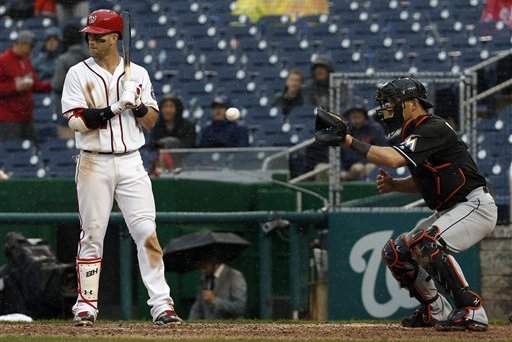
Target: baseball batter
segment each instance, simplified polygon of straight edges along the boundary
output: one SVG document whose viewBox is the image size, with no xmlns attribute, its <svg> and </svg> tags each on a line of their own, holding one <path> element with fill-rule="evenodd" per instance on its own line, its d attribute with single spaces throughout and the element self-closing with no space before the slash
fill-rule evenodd
<svg viewBox="0 0 512 342">
<path fill-rule="evenodd" d="M 401 323 L 405 327 L 423 327 L 434 326 L 439 330 L 457 330 L 484 331 L 488 329 L 488 320 L 479 295 L 470 289 L 461 269 L 453 255 L 469 248 L 481 240 L 494 229 L 497 219 L 497 208 L 492 197 L 488 192 L 485 179 L 479 172 L 464 143 L 444 120 L 426 111 L 434 105 L 427 100 L 427 93 L 423 84 L 413 78 L 401 77 L 384 84 L 377 89 L 376 100 L 381 104 L 376 116 L 383 122 L 389 135 L 401 128 L 401 143 L 392 147 L 383 147 L 366 144 L 352 137 L 340 120 L 322 120 L 315 134 L 316 139 L 334 146 L 350 148 L 362 155 L 372 163 L 395 168 L 405 166 L 409 168 L 411 176 L 404 178 L 393 178 L 386 172 L 380 169 L 376 182 L 378 190 L 382 193 L 397 191 L 408 193 L 420 193 L 426 203 L 434 212 L 431 216 L 419 223 L 413 230 L 387 242 L 382 251 L 383 258 L 394 277 L 404 287 L 421 303 L 420 307 L 410 316 L 403 319 Z M 437 289 L 433 279 L 441 285 L 455 304 L 454 309 Z"/>
<path fill-rule="evenodd" d="M 158 115 L 158 107 L 147 71 L 141 66 L 131 63 L 131 80 L 125 80 L 123 63 L 116 46 L 123 34 L 123 22 L 120 15 L 110 10 L 98 10 L 90 13 L 84 32 L 92 56 L 70 68 L 65 80 L 62 97 L 62 110 L 70 127 L 75 131 L 76 145 L 81 152 L 78 159 L 75 178 L 77 190 L 81 230 L 76 262 L 78 281 L 78 299 L 73 308 L 75 325 L 93 325 L 98 315 L 98 289 L 103 251 L 103 243 L 114 199 L 119 206 L 131 235 L 136 244 L 141 277 L 147 289 L 154 323 L 160 325 L 180 323 L 181 319 L 175 314 L 169 288 L 165 280 L 161 249 L 156 234 L 155 207 L 150 180 L 145 170 L 138 149 L 145 143 L 143 129 L 153 128 Z"/>
</svg>

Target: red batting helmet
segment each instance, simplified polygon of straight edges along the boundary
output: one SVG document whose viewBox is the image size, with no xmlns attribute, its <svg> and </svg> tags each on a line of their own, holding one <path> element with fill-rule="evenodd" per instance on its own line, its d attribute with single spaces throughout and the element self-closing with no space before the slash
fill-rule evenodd
<svg viewBox="0 0 512 342">
<path fill-rule="evenodd" d="M 87 22 L 87 26 L 79 31 L 81 32 L 102 35 L 115 32 L 119 34 L 121 40 L 123 33 L 123 20 L 121 16 L 117 13 L 111 10 L 101 9 L 93 12 L 88 16 Z"/>
</svg>

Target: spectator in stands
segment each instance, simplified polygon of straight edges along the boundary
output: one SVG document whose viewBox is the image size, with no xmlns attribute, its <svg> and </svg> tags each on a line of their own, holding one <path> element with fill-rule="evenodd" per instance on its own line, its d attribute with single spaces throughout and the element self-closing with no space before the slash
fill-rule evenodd
<svg viewBox="0 0 512 342">
<path fill-rule="evenodd" d="M 59 55 L 55 62 L 55 73 L 53 74 L 52 83 L 55 107 L 55 113 L 57 114 L 58 120 L 57 133 L 59 138 L 64 139 L 74 139 L 74 131 L 70 129 L 65 118 L 62 117 L 61 104 L 62 91 L 65 77 L 70 67 L 89 57 L 89 53 L 84 41 L 82 34 L 79 32 L 80 27 L 75 24 L 69 24 L 64 27 L 62 34 L 62 47 L 63 53 Z"/>
<path fill-rule="evenodd" d="M 44 17 L 55 18 L 56 16 L 56 5 L 55 0 L 35 0 L 34 3 L 34 16 L 39 17 Z"/>
<path fill-rule="evenodd" d="M 305 98 L 305 104 L 319 107 L 322 106 L 329 107 L 330 103 L 330 93 L 329 89 L 330 75 L 334 70 L 332 59 L 328 55 L 318 54 L 313 59 L 310 66 L 311 70 L 311 79 L 307 84 L 304 90 Z M 328 146 L 312 144 L 305 149 L 305 155 L 304 168 L 303 172 L 310 171 L 329 162 Z M 323 176 L 317 176 L 316 180 L 323 180 Z"/>
<path fill-rule="evenodd" d="M 40 79 L 45 81 L 49 80 L 53 77 L 55 70 L 55 63 L 56 59 L 60 52 L 60 32 L 58 28 L 52 27 L 46 30 L 43 45 L 40 52 L 33 60 L 34 68 L 38 75 Z"/>
<path fill-rule="evenodd" d="M 242 273 L 237 270 L 226 265 L 213 260 L 201 262 L 202 275 L 200 281 L 197 292 L 196 300 L 190 309 L 189 320 L 208 319 L 219 319 L 242 318 L 245 312 L 247 297 L 247 286 L 246 281 Z"/>
<path fill-rule="evenodd" d="M 294 107 L 302 106 L 304 103 L 304 97 L 303 88 L 304 78 L 303 74 L 301 70 L 293 68 L 289 70 L 289 72 L 285 82 L 285 87 L 283 92 L 276 95 L 271 106 L 281 108 L 283 114 L 287 116 Z"/>
<path fill-rule="evenodd" d="M 369 144 L 381 146 L 387 145 L 384 131 L 381 125 L 368 116 L 367 109 L 360 107 L 354 107 L 347 110 L 344 115 L 349 120 L 351 127 L 351 135 L 364 142 Z M 341 181 L 358 180 L 364 179 L 369 172 L 376 166 L 370 163 L 363 157 L 350 149 L 342 149 L 341 154 L 341 169 L 340 177 Z"/>
<path fill-rule="evenodd" d="M 195 147 L 196 141 L 196 137 L 195 124 L 182 117 L 183 115 L 184 106 L 182 100 L 178 97 L 171 94 L 167 94 L 162 99 L 159 106 L 160 108 L 160 116 L 151 133 L 150 144 L 152 148 L 190 148 Z"/>
<path fill-rule="evenodd" d="M 34 46 L 35 40 L 34 34 L 29 31 L 21 31 L 13 45 L 0 56 L 0 140 L 16 138 L 33 139 L 35 138 L 33 123 L 33 116 L 34 102 L 32 98 L 33 92 L 47 92 L 51 91 L 51 86 L 50 82 L 42 82 L 35 71 L 29 58 Z"/>
<path fill-rule="evenodd" d="M 311 79 L 307 84 L 304 90 L 306 103 L 307 104 L 318 106 L 329 106 L 329 87 L 330 75 L 334 70 L 332 59 L 326 55 L 319 54 L 315 56 L 311 64 Z"/>
<path fill-rule="evenodd" d="M 240 147 L 245 147 L 249 146 L 249 136 L 247 128 L 236 121 L 231 121 L 227 120 L 225 113 L 229 106 L 229 101 L 226 96 L 216 96 L 211 104 L 212 112 L 211 121 L 201 130 L 199 138 L 199 147 L 205 148 Z"/>
<path fill-rule="evenodd" d="M 60 24 L 64 23 L 68 18 L 73 17 L 87 17 L 89 14 L 89 2 L 85 0 L 56 0 L 56 7 L 57 19 Z"/>
</svg>

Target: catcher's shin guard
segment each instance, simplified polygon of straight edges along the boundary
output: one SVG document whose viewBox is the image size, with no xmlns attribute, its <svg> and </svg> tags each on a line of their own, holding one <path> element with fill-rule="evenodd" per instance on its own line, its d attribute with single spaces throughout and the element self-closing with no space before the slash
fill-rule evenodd
<svg viewBox="0 0 512 342">
<path fill-rule="evenodd" d="M 84 303 L 90 306 L 92 310 L 97 311 L 98 291 L 101 266 L 101 258 L 91 259 L 80 259 L 76 258 L 76 263 L 78 279 L 78 303 Z"/>
<path fill-rule="evenodd" d="M 449 314 L 451 310 L 451 306 L 447 300 L 442 296 L 438 292 L 434 282 L 425 270 L 419 266 L 417 262 L 412 258 L 404 234 L 394 240 L 389 240 L 385 245 L 382 251 L 382 257 L 395 279 L 399 282 L 400 286 L 409 290 L 410 296 L 416 298 L 421 304 L 419 308 L 410 316 L 403 319 L 401 323 L 405 327 L 421 327 L 432 326 L 439 320 L 444 320 Z"/>
<path fill-rule="evenodd" d="M 439 243 L 437 237 L 440 229 L 435 226 L 424 229 L 419 229 L 411 233 L 411 238 L 409 242 L 409 248 L 420 264 L 431 276 L 436 278 L 439 282 L 452 297 L 457 308 L 463 308 L 476 309 L 482 306 L 482 302 L 481 297 L 474 292 L 470 290 L 467 282 L 458 264 L 453 257 L 447 253 Z"/>
<path fill-rule="evenodd" d="M 421 302 L 423 302 L 422 298 L 414 289 L 413 285 L 418 273 L 418 265 L 416 261 L 411 258 L 407 247 L 403 240 L 403 234 L 394 240 L 389 240 L 384 246 L 382 250 L 382 258 L 394 277 L 399 283 L 401 287 L 408 289 L 411 297 L 414 297 Z"/>
<path fill-rule="evenodd" d="M 389 240 L 382 249 L 382 257 L 395 279 L 399 282 L 400 286 L 409 290 L 410 296 L 415 298 L 421 303 L 426 304 L 436 297 L 437 293 L 435 287 L 431 288 L 425 288 L 422 286 L 414 286 L 417 282 L 420 271 L 418 264 L 411 256 L 403 234 L 394 240 Z M 428 275 L 423 275 L 422 280 L 426 283 L 432 281 Z"/>
</svg>

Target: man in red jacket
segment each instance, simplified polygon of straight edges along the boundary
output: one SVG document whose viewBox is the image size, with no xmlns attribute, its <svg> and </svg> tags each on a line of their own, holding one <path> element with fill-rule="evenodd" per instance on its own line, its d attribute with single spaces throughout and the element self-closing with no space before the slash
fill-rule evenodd
<svg viewBox="0 0 512 342">
<path fill-rule="evenodd" d="M 32 97 L 32 92 L 51 92 L 51 82 L 41 82 L 36 74 L 30 61 L 29 56 L 33 48 L 35 40 L 34 34 L 29 31 L 20 31 L 18 36 L 12 47 L 0 55 L 0 141 L 15 138 L 34 139 L 33 116 L 34 103 Z"/>
</svg>

